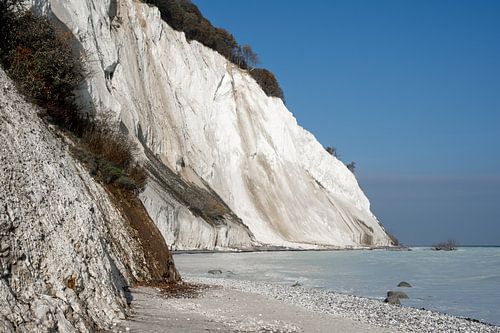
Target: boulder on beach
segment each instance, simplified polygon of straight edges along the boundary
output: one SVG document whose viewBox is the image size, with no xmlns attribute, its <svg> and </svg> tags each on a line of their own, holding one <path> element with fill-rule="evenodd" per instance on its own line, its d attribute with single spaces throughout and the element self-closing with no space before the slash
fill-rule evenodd
<svg viewBox="0 0 500 333">
<path fill-rule="evenodd" d="M 408 288 L 412 287 L 411 284 L 405 281 L 401 281 L 397 286 L 398 287 L 404 287 Z"/>
<path fill-rule="evenodd" d="M 393 295 L 384 299 L 384 303 L 387 303 L 395 305 L 401 305 L 400 298 Z"/>
<path fill-rule="evenodd" d="M 209 270 L 208 273 L 211 274 L 215 275 L 218 274 L 222 274 L 222 270 L 218 269 L 212 269 L 214 270 Z"/>
<path fill-rule="evenodd" d="M 396 297 L 400 299 L 407 299 L 409 298 L 407 294 L 401 291 L 388 291 L 387 294 L 387 298 L 394 297 Z"/>
</svg>

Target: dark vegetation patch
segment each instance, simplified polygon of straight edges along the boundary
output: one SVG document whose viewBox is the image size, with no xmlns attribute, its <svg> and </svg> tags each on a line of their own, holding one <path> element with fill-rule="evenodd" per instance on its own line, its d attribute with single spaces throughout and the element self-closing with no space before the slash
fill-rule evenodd
<svg viewBox="0 0 500 333">
<path fill-rule="evenodd" d="M 17 0 L 0 0 L 0 62 L 19 90 L 30 100 L 45 109 L 55 122 L 75 132 L 80 132 L 86 121 L 80 118 L 75 103 L 75 97 L 74 92 L 85 78 L 85 68 L 81 59 L 73 54 L 70 43 L 72 37 L 71 33 L 58 30 L 45 18 L 36 16 L 20 7 L 23 1 Z"/>
<path fill-rule="evenodd" d="M 276 78 L 273 73 L 266 69 L 260 68 L 256 68 L 252 70 L 251 69 L 250 74 L 256 81 L 261 87 L 268 96 L 274 96 L 279 98 L 284 99 L 284 94 L 281 88 L 277 82 L 278 82 Z"/>
<path fill-rule="evenodd" d="M 250 74 L 262 88 L 266 95 L 280 98 L 284 101 L 284 94 L 275 76 L 270 71 L 260 68 L 254 68 L 258 63 L 258 57 L 253 51 L 250 45 L 239 45 L 233 35 L 225 29 L 214 27 L 209 20 L 204 17 L 196 5 L 191 0 L 143 0 L 144 2 L 158 7 L 161 14 L 162 19 L 170 25 L 175 30 L 184 32 L 188 40 L 195 40 L 219 53 L 236 65 L 245 70 L 249 70 Z"/>
<path fill-rule="evenodd" d="M 147 180 L 147 176 L 146 172 L 142 166 L 135 162 L 135 157 L 138 152 L 138 147 L 128 136 L 119 130 L 119 126 L 113 122 L 111 115 L 105 115 L 102 117 L 94 120 L 87 125 L 80 141 L 80 147 L 75 149 L 76 155 L 87 167 L 92 175 L 101 182 L 109 186 L 113 186 L 122 188 L 136 194 L 142 192 Z"/>
</svg>

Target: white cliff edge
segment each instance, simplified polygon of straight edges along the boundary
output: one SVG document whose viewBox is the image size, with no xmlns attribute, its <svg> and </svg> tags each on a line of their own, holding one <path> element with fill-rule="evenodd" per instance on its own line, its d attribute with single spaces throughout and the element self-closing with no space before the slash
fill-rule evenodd
<svg viewBox="0 0 500 333">
<path fill-rule="evenodd" d="M 392 244 L 389 237 L 370 210 L 370 204 L 353 175 L 340 161 L 328 154 L 312 134 L 300 127 L 280 99 L 268 97 L 247 72 L 236 67 L 219 54 L 195 41 L 188 42 L 182 32 L 175 31 L 163 21 L 157 8 L 132 0 L 92 0 L 82 1 L 36 0 L 35 5 L 38 10 L 64 23 L 74 34 L 85 51 L 91 74 L 81 96 L 81 102 L 94 106 L 97 111 L 110 110 L 119 115 L 124 125 L 143 145 L 145 162 L 153 160 L 156 169 L 167 168 L 188 185 L 215 194 L 231 209 L 232 216 L 225 210 L 210 221 L 188 208 L 179 196 L 173 196 L 164 184 L 159 170 L 140 198 L 167 241 L 174 249 L 206 249 L 243 248 L 258 245 L 286 246 L 295 248 L 385 246 Z"/>
</svg>

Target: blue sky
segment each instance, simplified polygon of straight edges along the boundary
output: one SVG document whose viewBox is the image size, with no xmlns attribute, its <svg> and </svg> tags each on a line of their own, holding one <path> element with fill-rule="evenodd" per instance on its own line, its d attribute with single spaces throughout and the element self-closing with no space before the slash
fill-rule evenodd
<svg viewBox="0 0 500 333">
<path fill-rule="evenodd" d="M 249 43 L 260 57 L 262 65 L 275 73 L 285 93 L 287 105 L 302 126 L 314 133 L 322 144 L 336 146 L 344 162 L 356 161 L 359 181 L 372 203 L 373 210 L 387 229 L 408 244 L 430 244 L 451 237 L 463 244 L 500 244 L 500 1 L 423 0 L 407 1 L 353 1 L 298 1 L 280 0 L 266 1 L 196 0 L 196 4 L 212 24 L 229 29 L 241 44 Z"/>
</svg>

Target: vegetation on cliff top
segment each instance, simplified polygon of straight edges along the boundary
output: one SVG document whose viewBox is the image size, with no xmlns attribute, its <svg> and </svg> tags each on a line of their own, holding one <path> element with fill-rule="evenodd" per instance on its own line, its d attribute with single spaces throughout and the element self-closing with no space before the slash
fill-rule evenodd
<svg viewBox="0 0 500 333">
<path fill-rule="evenodd" d="M 253 51 L 250 45 L 246 44 L 242 46 L 238 44 L 233 35 L 225 29 L 214 27 L 209 20 L 204 17 L 196 5 L 191 0 L 143 0 L 144 2 L 158 7 L 161 14 L 162 19 L 170 25 L 175 30 L 184 32 L 188 40 L 195 40 L 216 51 L 242 69 L 249 70 L 249 74 L 253 77 L 267 95 L 280 98 L 284 101 L 284 94 L 275 76 L 269 70 L 255 67 L 259 62 L 257 56 Z"/>
</svg>

